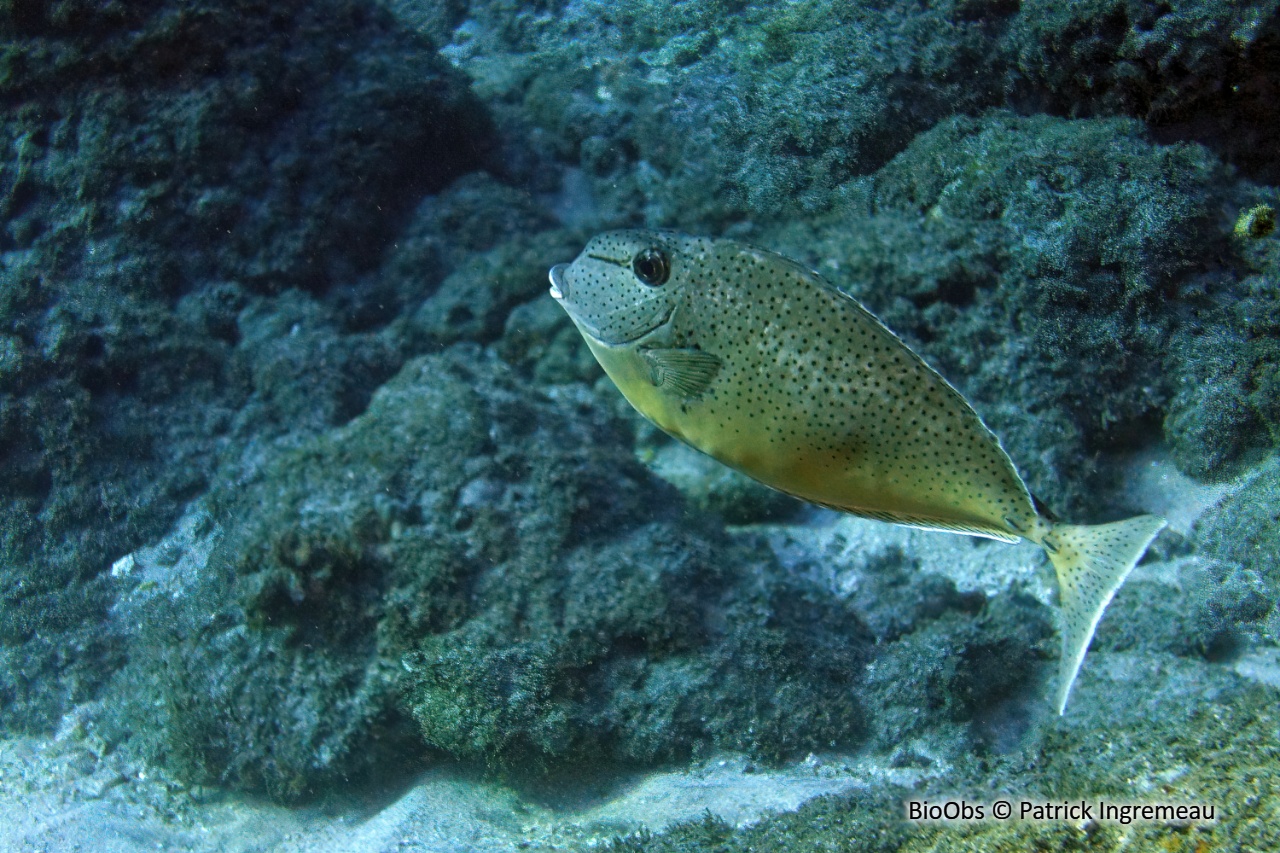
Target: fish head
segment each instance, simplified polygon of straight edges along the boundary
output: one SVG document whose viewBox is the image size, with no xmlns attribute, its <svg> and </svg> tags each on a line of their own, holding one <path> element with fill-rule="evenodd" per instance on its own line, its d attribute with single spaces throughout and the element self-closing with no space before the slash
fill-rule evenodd
<svg viewBox="0 0 1280 853">
<path fill-rule="evenodd" d="M 550 294 L 567 312 L 581 331 L 608 345 L 617 346 L 634 341 L 667 323 L 675 309 L 683 282 L 681 274 L 686 255 L 677 235 L 657 231 L 625 230 L 604 233 L 591 239 L 573 263 L 556 265 L 550 269 Z"/>
</svg>

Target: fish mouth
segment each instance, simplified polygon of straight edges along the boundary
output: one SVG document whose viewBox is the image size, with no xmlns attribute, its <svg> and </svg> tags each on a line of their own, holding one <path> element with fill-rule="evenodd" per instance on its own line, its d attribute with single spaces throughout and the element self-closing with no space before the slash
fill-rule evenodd
<svg viewBox="0 0 1280 853">
<path fill-rule="evenodd" d="M 567 289 L 564 276 L 564 273 L 569 265 L 561 263 L 553 266 L 549 272 L 550 288 L 549 292 L 552 297 L 557 300 L 563 300 Z"/>
</svg>

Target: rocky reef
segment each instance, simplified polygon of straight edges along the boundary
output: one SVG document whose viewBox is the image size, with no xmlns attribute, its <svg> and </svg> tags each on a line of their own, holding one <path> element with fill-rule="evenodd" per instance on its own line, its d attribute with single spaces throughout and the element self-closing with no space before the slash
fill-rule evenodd
<svg viewBox="0 0 1280 853">
<path fill-rule="evenodd" d="M 657 832 L 627 827 L 528 843 L 630 850 L 837 849 L 947 849 L 1275 847 L 1275 661 L 1280 647 L 1276 447 L 1280 439 L 1280 251 L 1275 226 L 1280 3 L 1029 2 L 707 3 L 157 0 L 134 2 L 0 2 L 0 223 L 0 728 L 16 742 L 52 737 L 102 798 L 190 816 L 216 791 L 292 804 L 384 798 L 430 766 L 531 792 L 740 755 L 742 775 L 801 763 L 819 777 L 853 755 L 878 757 L 894 773 L 746 827 L 710 815 Z M 1035 494 L 1062 517 L 1091 523 L 1146 509 L 1176 516 L 1103 619 L 1067 717 L 1053 717 L 1044 701 L 1058 646 L 1041 557 L 1027 549 L 840 521 L 769 492 L 671 442 L 627 408 L 545 290 L 548 266 L 572 259 L 594 232 L 636 224 L 739 237 L 795 257 L 862 301 L 957 386 L 999 436 Z M 1000 796 L 1216 802 L 1224 812 L 1215 825 L 906 824 L 903 799 Z M 1166 473 L 1141 488 L 1136 453 Z"/>
</svg>

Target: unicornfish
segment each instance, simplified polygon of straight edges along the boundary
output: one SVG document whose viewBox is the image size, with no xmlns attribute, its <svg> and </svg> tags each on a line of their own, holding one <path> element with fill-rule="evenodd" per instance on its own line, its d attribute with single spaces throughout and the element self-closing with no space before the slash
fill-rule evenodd
<svg viewBox="0 0 1280 853">
<path fill-rule="evenodd" d="M 1062 650 L 1057 672 L 1055 705 L 1061 715 L 1102 612 L 1166 521 L 1151 514 L 1099 525 L 1066 524 L 1041 511 L 1000 442 L 960 393 L 857 301 L 807 268 L 781 255 L 735 241 L 688 236 L 669 231 L 627 230 L 596 235 L 573 262 L 550 268 L 550 294 L 567 312 L 601 366 L 631 404 L 665 432 L 766 485 L 815 504 L 873 519 L 1012 542 L 1025 539 L 1042 546 L 1057 575 Z"/>
</svg>

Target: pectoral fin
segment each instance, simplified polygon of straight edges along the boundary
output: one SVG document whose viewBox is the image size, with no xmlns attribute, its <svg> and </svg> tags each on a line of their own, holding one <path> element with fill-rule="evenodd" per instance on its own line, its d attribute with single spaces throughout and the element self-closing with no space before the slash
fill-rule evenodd
<svg viewBox="0 0 1280 853">
<path fill-rule="evenodd" d="M 649 368 L 651 381 L 656 386 L 685 398 L 695 398 L 705 392 L 721 368 L 722 362 L 718 357 L 698 349 L 688 348 L 656 348 L 641 350 L 640 354 Z"/>
</svg>

